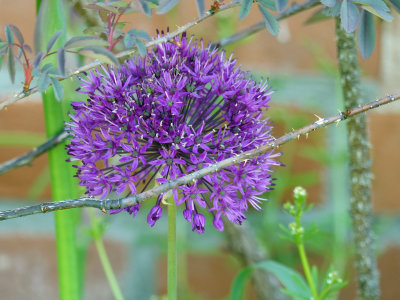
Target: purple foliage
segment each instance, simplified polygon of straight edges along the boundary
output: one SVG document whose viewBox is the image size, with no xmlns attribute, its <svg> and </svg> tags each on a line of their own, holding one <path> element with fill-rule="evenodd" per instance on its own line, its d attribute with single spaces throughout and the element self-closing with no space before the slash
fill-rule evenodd
<svg viewBox="0 0 400 300">
<path fill-rule="evenodd" d="M 103 199 L 111 192 L 125 196 L 140 193 L 157 182 L 164 183 L 245 151 L 250 150 L 274 140 L 270 133 L 272 127 L 263 116 L 269 102 L 271 92 L 266 82 L 257 83 L 238 67 L 232 58 L 226 59 L 224 53 L 191 41 L 184 34 L 180 40 L 177 36 L 174 42 L 167 42 L 150 49 L 144 58 L 136 57 L 117 68 L 112 66 L 91 72 L 82 81 L 81 93 L 87 94 L 88 102 L 74 102 L 69 127 L 72 137 L 67 149 L 72 160 L 80 160 L 82 164 L 77 165 L 77 176 L 89 195 L 98 196 Z M 258 196 L 272 189 L 271 166 L 281 164 L 274 159 L 280 154 L 270 152 L 230 167 L 186 185 L 173 190 L 172 195 L 177 205 L 184 205 L 183 215 L 187 221 L 192 223 L 192 230 L 203 234 L 205 226 L 204 212 L 212 213 L 214 227 L 220 231 L 224 229 L 222 217 L 226 216 L 229 221 L 239 224 L 245 219 L 244 212 L 248 210 L 248 202 L 257 210 L 262 199 Z M 162 195 L 148 215 L 148 222 L 151 227 L 162 215 Z M 123 209 L 135 216 L 140 208 L 140 204 Z M 121 210 L 109 211 L 118 214 Z"/>
</svg>

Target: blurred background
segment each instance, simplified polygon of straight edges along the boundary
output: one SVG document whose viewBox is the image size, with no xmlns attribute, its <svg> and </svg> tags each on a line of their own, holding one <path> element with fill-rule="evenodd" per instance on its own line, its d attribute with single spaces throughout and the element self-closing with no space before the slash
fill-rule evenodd
<svg viewBox="0 0 400 300">
<path fill-rule="evenodd" d="M 273 192 L 265 195 L 270 201 L 264 203 L 262 212 L 250 212 L 248 223 L 271 258 L 292 267 L 299 265 L 295 246 L 280 238 L 278 224 L 288 222 L 281 209 L 281 203 L 291 200 L 293 188 L 299 184 L 306 188 L 315 207 L 306 217 L 306 223 L 316 222 L 320 232 L 306 245 L 314 263 L 327 269 L 332 263 L 350 283 L 340 294 L 340 299 L 354 299 L 356 295 L 352 257 L 351 229 L 348 216 L 349 198 L 345 123 L 341 122 L 338 126 L 332 126 L 284 145 L 282 160 L 286 167 L 279 168 L 275 174 L 277 186 Z M 275 92 L 267 115 L 275 124 L 274 136 L 277 136 L 315 121 L 317 116 L 335 115 L 343 107 L 337 71 L 334 24 L 333 20 L 306 25 L 315 8 L 280 22 L 280 33 L 276 39 L 265 30 L 226 47 L 228 53 L 233 52 L 244 70 L 249 70 L 257 77 L 268 78 Z M 372 182 L 375 237 L 381 276 L 382 300 L 400 299 L 400 190 L 397 185 L 400 178 L 400 161 L 398 154 L 400 147 L 400 105 L 396 103 L 368 113 L 374 176 Z M 53 214 L 31 216 L 0 223 L 0 283 L 1 299 L 58 299 Z M 126 299 L 147 299 L 166 293 L 166 217 L 150 229 L 146 222 L 144 213 L 140 213 L 134 220 L 127 214 L 98 217 L 105 229 L 104 243 Z M 238 260 L 227 251 L 224 235 L 214 230 L 209 219 L 204 236 L 191 232 L 182 217 L 178 220 L 179 266 L 179 286 L 182 299 L 227 299 L 233 278 L 241 268 Z M 392 23 L 378 24 L 377 48 L 367 62 L 360 58 L 363 77 L 363 89 L 365 103 L 400 90 L 400 63 L 400 18 L 395 14 Z M 35 94 L 0 112 L 0 163 L 22 154 L 45 141 L 44 120 L 40 94 Z M 47 156 L 43 155 L 28 166 L 17 169 L 0 176 L 0 210 L 51 200 Z M 85 299 L 112 299 L 112 295 L 90 236 L 88 213 L 85 208 L 82 213 L 82 224 L 78 233 L 82 251 L 86 252 Z M 255 9 L 242 21 L 238 20 L 238 9 L 232 9 L 208 19 L 187 32 L 208 43 L 229 36 L 262 20 L 260 13 Z M 155 15 L 151 18 L 139 13 L 125 15 L 126 29 L 134 28 L 144 30 L 153 36 L 157 29 L 172 30 L 198 17 L 195 1 L 183 0 L 167 15 Z M 0 0 L 0 29 L 11 22 L 19 27 L 28 43 L 32 45 L 36 11 L 34 1 L 15 0 L 11 1 Z M 87 1 L 65 1 L 66 12 L 70 15 L 71 34 L 83 35 L 82 6 Z M 16 85 L 11 85 L 5 65 L 0 72 L 0 102 L 8 99 L 21 90 L 22 70 L 17 70 Z M 250 286 L 245 299 L 257 299 Z M 72 60 L 68 68 L 72 70 L 76 67 Z M 207 10 L 213 1 L 206 1 Z M 86 15 L 87 22 L 95 16 Z M 77 84 L 72 80 L 69 85 Z"/>
</svg>

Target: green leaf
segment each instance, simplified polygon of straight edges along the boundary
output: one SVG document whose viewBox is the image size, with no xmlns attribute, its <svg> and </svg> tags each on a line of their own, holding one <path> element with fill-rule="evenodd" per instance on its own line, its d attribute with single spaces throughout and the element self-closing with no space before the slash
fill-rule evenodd
<svg viewBox="0 0 400 300">
<path fill-rule="evenodd" d="M 50 76 L 46 73 L 43 73 L 39 76 L 38 81 L 38 88 L 40 92 L 44 92 L 49 86 L 51 82 Z"/>
<path fill-rule="evenodd" d="M 331 8 L 329 8 L 327 7 L 322 10 L 322 13 L 326 15 L 326 16 L 335 17 L 340 15 L 341 7 L 342 2 L 341 1 L 337 1 L 335 6 Z"/>
<path fill-rule="evenodd" d="M 326 6 L 329 7 L 334 7 L 336 5 L 337 1 L 338 0 L 321 0 L 321 3 Z"/>
<path fill-rule="evenodd" d="M 10 44 L 7 42 L 0 42 L 0 51 L 1 51 Z"/>
<path fill-rule="evenodd" d="M 157 14 L 164 14 L 168 12 L 170 10 L 176 5 L 179 0 L 160 0 L 159 3 L 157 10 Z"/>
<path fill-rule="evenodd" d="M 86 4 L 85 8 L 91 9 L 99 11 L 105 11 L 103 12 L 118 14 L 118 9 L 106 4 L 107 3 L 91 3 L 87 5 Z"/>
<path fill-rule="evenodd" d="M 390 2 L 399 13 L 400 13 L 400 0 L 389 0 Z"/>
<path fill-rule="evenodd" d="M 307 25 L 313 24 L 322 21 L 329 20 L 332 18 L 324 13 L 325 8 L 322 8 L 318 10 L 304 23 Z"/>
<path fill-rule="evenodd" d="M 277 9 L 279 12 L 283 11 L 283 10 L 288 4 L 289 0 L 275 0 L 275 4 Z"/>
<path fill-rule="evenodd" d="M 64 89 L 62 85 L 56 78 L 52 77 L 50 77 L 51 82 L 53 87 L 54 94 L 56 98 L 59 102 L 63 100 L 64 96 Z"/>
<path fill-rule="evenodd" d="M 264 261 L 244 269 L 240 272 L 238 274 L 235 278 L 231 288 L 231 300 L 241 300 L 243 293 L 246 281 L 250 276 L 253 271 L 257 268 L 261 268 L 266 270 L 272 273 L 279 279 L 286 289 L 286 293 L 290 294 L 295 295 L 299 298 L 304 299 L 310 299 L 312 296 L 311 292 L 307 284 L 303 278 L 298 272 L 287 267 L 279 263 L 272 261 Z"/>
<path fill-rule="evenodd" d="M 132 35 L 130 30 L 124 37 L 123 40 L 125 47 L 129 49 L 131 48 L 135 45 L 136 41 L 136 37 L 133 33 Z"/>
<path fill-rule="evenodd" d="M 83 30 L 83 33 L 88 34 L 97 34 L 104 33 L 105 30 L 103 26 L 92 26 L 90 27 L 89 27 Z"/>
<path fill-rule="evenodd" d="M 136 43 L 140 56 L 144 57 L 146 54 L 146 47 L 144 43 L 142 41 L 138 40 L 137 39 Z"/>
<path fill-rule="evenodd" d="M 135 36 L 136 36 L 142 39 L 147 41 L 150 40 L 150 35 L 149 37 L 148 33 L 143 30 L 139 30 L 134 29 L 130 30 L 130 31 L 134 30 L 135 34 Z"/>
<path fill-rule="evenodd" d="M 2 66 L 2 65 L 4 58 L 4 56 L 0 56 L 0 71 Z"/>
<path fill-rule="evenodd" d="M 372 53 L 375 48 L 376 42 L 376 35 L 374 19 L 373 15 L 366 11 L 362 11 L 360 24 L 357 37 L 358 41 L 358 45 L 363 58 L 366 59 L 370 57 Z"/>
<path fill-rule="evenodd" d="M 389 14 L 390 10 L 389 7 L 381 0 L 356 0 L 352 2 L 356 3 L 361 4 L 363 9 L 368 11 L 380 18 L 381 18 L 387 21 L 390 21 L 394 18 Z"/>
<path fill-rule="evenodd" d="M 40 51 L 40 52 L 37 53 L 35 57 L 33 62 L 33 66 L 34 68 L 38 68 L 42 59 L 44 55 L 44 53 Z"/>
<path fill-rule="evenodd" d="M 15 79 L 15 63 L 14 56 L 11 46 L 10 48 L 9 46 L 7 55 L 8 57 L 8 70 L 11 82 L 14 83 Z"/>
<path fill-rule="evenodd" d="M 152 11 L 148 4 L 146 0 L 136 0 L 135 3 L 136 3 L 136 7 L 140 12 L 144 13 L 149 17 L 151 17 L 152 13 Z M 157 5 L 158 7 L 158 2 Z"/>
<path fill-rule="evenodd" d="M 277 36 L 279 31 L 279 26 L 278 22 L 275 18 L 267 9 L 260 5 L 258 7 L 262 14 L 264 21 L 264 23 L 267 29 L 272 35 Z"/>
<path fill-rule="evenodd" d="M 60 74 L 60 75 L 65 77 L 65 49 L 62 47 L 58 49 L 57 54 L 58 70 Z"/>
<path fill-rule="evenodd" d="M 254 267 L 249 267 L 245 268 L 241 271 L 236 276 L 233 282 L 231 289 L 230 299 L 233 300 L 241 300 L 243 295 L 245 284 L 247 280 L 250 276 L 252 272 L 254 269 Z"/>
<path fill-rule="evenodd" d="M 13 41 L 14 41 L 12 32 L 9 26 L 7 24 L 5 27 L 5 33 L 6 39 L 9 44 L 13 43 Z"/>
<path fill-rule="evenodd" d="M 46 47 L 46 53 L 49 53 L 52 48 L 56 42 L 63 32 L 64 31 L 60 30 L 56 32 L 55 32 L 49 40 Z"/>
<path fill-rule="evenodd" d="M 75 36 L 77 37 L 73 37 L 66 42 L 64 46 L 65 49 L 81 48 L 87 46 L 104 46 L 108 45 L 107 41 L 106 41 L 99 37 L 91 36 Z"/>
<path fill-rule="evenodd" d="M 205 5 L 204 0 L 196 0 L 196 1 L 198 12 L 200 16 L 204 14 L 205 10 Z"/>
<path fill-rule="evenodd" d="M 343 0 L 342 4 L 341 5 L 341 11 L 340 13 L 341 23 L 345 31 L 348 33 L 354 32 L 357 27 L 359 21 L 360 15 L 359 9 L 357 7 L 351 0 Z"/>
<path fill-rule="evenodd" d="M 241 4 L 241 6 L 239 14 L 239 19 L 244 19 L 250 12 L 253 1 L 251 0 L 243 0 Z"/>
<path fill-rule="evenodd" d="M 114 54 L 108 50 L 100 47 L 94 46 L 89 46 L 82 48 L 81 51 L 85 51 L 86 50 L 91 51 L 94 53 L 99 54 L 105 57 L 113 64 L 118 65 L 118 61 Z"/>
<path fill-rule="evenodd" d="M 22 35 L 19 29 L 15 26 L 11 24 L 9 24 L 9 26 L 14 33 L 14 34 L 17 38 L 21 45 L 21 46 L 24 45 L 24 40 Z"/>
<path fill-rule="evenodd" d="M 265 7 L 272 10 L 276 10 L 276 5 L 274 1 L 272 0 L 258 0 L 259 3 Z"/>
</svg>

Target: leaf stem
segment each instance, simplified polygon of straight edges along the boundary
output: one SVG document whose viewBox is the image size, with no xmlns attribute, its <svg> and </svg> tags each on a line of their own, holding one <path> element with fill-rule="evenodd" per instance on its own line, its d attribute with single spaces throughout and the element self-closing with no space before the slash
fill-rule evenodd
<svg viewBox="0 0 400 300">
<path fill-rule="evenodd" d="M 88 209 L 89 216 L 93 238 L 99 257 L 101 264 L 109 284 L 113 295 L 116 300 L 125 300 L 119 286 L 111 265 L 106 251 L 102 240 L 101 233 L 99 227 L 99 222 L 94 215 L 92 209 Z"/>
<path fill-rule="evenodd" d="M 296 234 L 296 243 L 301 261 L 304 273 L 312 294 L 314 300 L 318 300 L 319 299 L 316 287 L 314 281 L 312 277 L 311 271 L 306 253 L 304 246 L 304 240 L 303 242 L 302 232 L 301 234 L 300 232 Z M 296 217 L 296 224 L 298 229 L 302 228 L 300 220 L 301 216 L 300 215 Z"/>
<path fill-rule="evenodd" d="M 171 197 L 170 199 L 172 203 L 168 206 L 168 271 L 167 284 L 168 290 L 167 288 L 168 294 L 168 300 L 177 300 L 177 259 L 176 236 L 176 205 Z"/>
</svg>

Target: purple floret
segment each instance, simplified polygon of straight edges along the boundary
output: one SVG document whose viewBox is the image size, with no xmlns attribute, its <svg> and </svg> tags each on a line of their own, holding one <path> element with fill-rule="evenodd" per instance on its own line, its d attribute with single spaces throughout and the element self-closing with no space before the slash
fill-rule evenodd
<svg viewBox="0 0 400 300">
<path fill-rule="evenodd" d="M 225 57 L 225 53 L 188 40 L 185 34 L 180 38 L 176 37 L 174 43 L 168 42 L 152 47 L 144 58 L 136 57 L 117 68 L 112 66 L 90 72 L 82 81 L 80 92 L 88 96 L 87 102 L 73 102 L 69 127 L 72 137 L 67 149 L 72 160 L 82 161 L 76 166 L 80 185 L 85 186 L 88 194 L 104 200 L 111 191 L 121 196 L 134 195 L 154 186 L 154 183 L 161 184 L 272 141 L 271 126 L 262 116 L 269 105 L 271 91 L 266 82 L 257 83 L 238 67 L 235 60 Z M 273 188 L 272 166 L 281 164 L 274 159 L 280 154 L 269 152 L 172 190 L 174 202 L 184 207 L 183 216 L 191 225 L 192 230 L 202 234 L 205 229 L 205 212 L 212 214 L 214 227 L 221 232 L 224 228 L 223 217 L 236 224 L 242 224 L 249 204 L 256 209 L 260 209 L 261 195 Z M 164 203 L 161 195 L 148 215 L 147 221 L 151 227 L 161 218 Z M 111 215 L 124 210 L 135 216 L 140 209 L 140 204 L 123 209 L 111 210 Z"/>
</svg>

